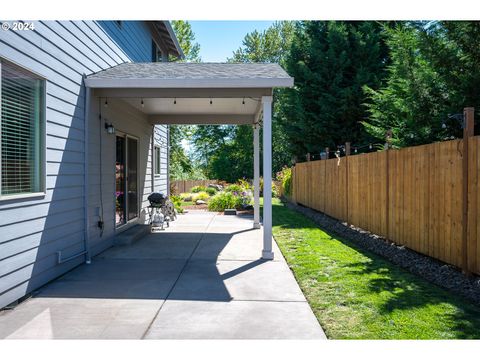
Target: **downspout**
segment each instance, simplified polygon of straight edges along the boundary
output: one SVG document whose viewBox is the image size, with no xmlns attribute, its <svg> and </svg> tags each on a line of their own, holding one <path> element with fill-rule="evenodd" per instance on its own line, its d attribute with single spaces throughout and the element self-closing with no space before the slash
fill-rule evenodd
<svg viewBox="0 0 480 360">
<path fill-rule="evenodd" d="M 62 264 L 77 258 L 81 256 L 85 255 L 85 264 L 91 264 L 91 258 L 89 244 L 88 225 L 89 227 L 88 214 L 88 136 L 89 132 L 88 127 L 89 122 L 90 104 L 91 89 L 85 84 L 86 77 L 84 74 L 83 78 L 85 90 L 84 109 L 84 117 L 85 121 L 84 128 L 84 194 L 83 198 L 84 214 L 84 250 L 67 258 L 62 258 L 62 251 L 57 251 L 57 264 Z"/>
<path fill-rule="evenodd" d="M 155 155 L 155 125 L 152 125 L 151 147 L 151 193 L 155 192 L 155 166 L 156 162 Z"/>
<path fill-rule="evenodd" d="M 170 175 L 169 171 L 170 157 L 170 125 L 166 125 L 167 127 L 167 155 L 166 164 L 167 170 L 166 168 L 167 184 L 167 196 L 170 197 Z"/>
<path fill-rule="evenodd" d="M 88 209 L 88 202 L 89 194 L 88 179 L 89 167 L 88 163 L 89 155 L 88 151 L 89 135 L 89 127 L 91 99 L 91 88 L 85 85 L 86 92 L 85 95 L 85 105 L 84 110 L 85 114 L 84 135 L 84 238 L 86 258 L 85 263 L 90 265 L 91 261 L 91 257 L 89 245 L 89 232 Z M 85 82 L 85 75 L 84 80 Z"/>
</svg>

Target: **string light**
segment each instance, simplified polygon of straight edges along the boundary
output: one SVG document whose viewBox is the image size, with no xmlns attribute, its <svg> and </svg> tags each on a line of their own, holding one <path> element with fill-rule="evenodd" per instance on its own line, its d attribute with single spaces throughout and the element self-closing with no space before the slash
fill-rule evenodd
<svg viewBox="0 0 480 360">
<path fill-rule="evenodd" d="M 210 105 L 212 105 L 212 99 L 210 97 Z"/>
<path fill-rule="evenodd" d="M 143 109 L 144 107 L 144 101 L 142 97 L 141 101 L 141 105 Z"/>
<path fill-rule="evenodd" d="M 245 105 L 245 96 L 242 101 L 242 104 Z"/>
<path fill-rule="evenodd" d="M 106 97 L 105 100 L 104 106 L 107 107 L 108 107 L 108 100 Z"/>
<path fill-rule="evenodd" d="M 177 104 L 176 97 L 174 100 L 174 105 L 176 105 Z"/>
</svg>

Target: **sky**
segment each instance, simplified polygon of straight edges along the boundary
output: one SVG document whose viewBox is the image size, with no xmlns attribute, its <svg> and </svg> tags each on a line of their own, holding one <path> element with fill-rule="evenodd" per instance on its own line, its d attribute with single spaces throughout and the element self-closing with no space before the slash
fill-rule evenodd
<svg viewBox="0 0 480 360">
<path fill-rule="evenodd" d="M 228 57 L 232 57 L 233 52 L 242 45 L 242 41 L 246 34 L 255 30 L 262 31 L 269 27 L 274 21 L 189 21 L 195 34 L 195 41 L 200 44 L 200 55 L 203 62 L 225 62 Z"/>
</svg>

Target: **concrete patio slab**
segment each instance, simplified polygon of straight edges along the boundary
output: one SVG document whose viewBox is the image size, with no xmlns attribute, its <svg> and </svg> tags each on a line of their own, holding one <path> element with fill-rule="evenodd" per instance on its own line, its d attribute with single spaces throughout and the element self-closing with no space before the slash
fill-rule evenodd
<svg viewBox="0 0 480 360">
<path fill-rule="evenodd" d="M 42 288 L 31 298 L 10 311 L 0 312 L 0 338 L 111 339 L 303 339 L 325 339 L 324 334 L 279 250 L 274 242 L 275 261 L 265 261 L 260 258 L 262 247 L 262 231 L 252 229 L 252 218 L 243 216 L 225 216 L 214 213 L 193 211 L 186 215 L 182 215 L 163 232 L 146 236 L 131 245 L 112 248 L 95 257 L 91 265 L 82 265 Z"/>
<path fill-rule="evenodd" d="M 54 298 L 88 298 L 111 299 L 165 299 L 182 270 L 185 264 L 185 260 L 135 260 L 101 259 L 95 261 L 90 265 L 83 265 L 43 288 L 38 296 Z"/>
<path fill-rule="evenodd" d="M 242 226 L 238 226 L 229 232 L 228 227 L 217 228 L 215 223 L 210 227 L 208 233 L 206 234 L 193 254 L 192 259 L 197 260 L 239 260 L 252 261 L 259 258 L 263 247 L 263 234 L 261 229 L 253 229 L 251 222 L 247 222 L 243 221 Z M 276 243 L 273 241 L 273 250 L 275 257 L 274 261 L 284 261 L 283 257 Z"/>
<path fill-rule="evenodd" d="M 168 299 L 213 301 L 249 300 L 256 301 L 306 301 L 287 265 L 283 262 L 265 261 L 260 259 L 253 261 L 221 261 L 217 262 L 193 260 L 189 262 L 183 273 Z"/>
<path fill-rule="evenodd" d="M 158 311 L 164 300 L 137 300 L 115 299 L 92 299 L 34 298 L 28 300 L 22 305 L 0 317 L 0 338 L 13 339 L 99 339 L 106 338 L 137 339 L 143 336 Z"/>
<path fill-rule="evenodd" d="M 292 339 L 321 339 L 325 336 L 309 306 L 306 302 L 274 302 L 252 301 L 213 302 L 203 301 L 189 301 L 169 300 L 164 304 L 160 313 L 146 335 L 147 339 Z"/>
<path fill-rule="evenodd" d="M 202 236 L 203 232 L 198 233 L 182 232 L 169 232 L 167 237 L 163 233 L 151 234 L 142 239 L 142 241 L 138 241 L 129 246 L 120 246 L 109 249 L 99 256 L 99 258 L 120 259 L 187 259 L 192 253 Z"/>
</svg>

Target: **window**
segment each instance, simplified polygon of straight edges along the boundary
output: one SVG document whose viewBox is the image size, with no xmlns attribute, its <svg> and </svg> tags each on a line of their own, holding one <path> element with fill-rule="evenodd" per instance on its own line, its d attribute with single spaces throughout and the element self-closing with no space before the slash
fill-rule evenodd
<svg viewBox="0 0 480 360">
<path fill-rule="evenodd" d="M 1 146 L 0 157 L 0 173 L 1 177 L 0 188 L 0 197 L 44 192 L 45 182 L 43 178 L 44 170 L 44 156 L 43 151 L 44 147 L 45 87 L 45 81 L 37 76 L 9 62 L 0 60 L 0 90 L 1 96 L 0 107 L 1 111 L 0 126 L 0 142 Z"/>
<path fill-rule="evenodd" d="M 159 146 L 155 146 L 154 149 L 154 174 L 156 175 L 160 175 L 161 173 L 161 150 Z"/>
</svg>

